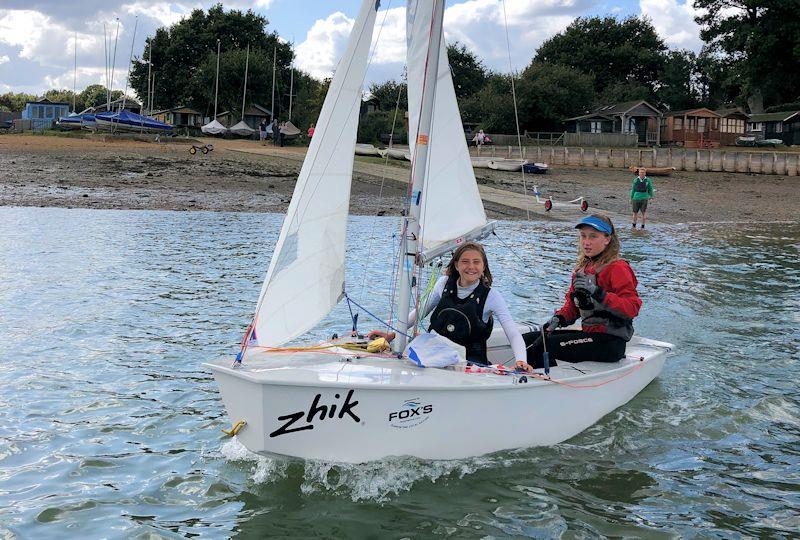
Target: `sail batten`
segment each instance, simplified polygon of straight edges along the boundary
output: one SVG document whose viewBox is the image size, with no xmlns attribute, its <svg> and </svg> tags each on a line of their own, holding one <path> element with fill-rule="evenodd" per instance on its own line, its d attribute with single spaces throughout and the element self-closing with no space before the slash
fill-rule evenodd
<svg viewBox="0 0 800 540">
<path fill-rule="evenodd" d="M 255 320 L 257 340 L 260 346 L 279 346 L 299 336 L 315 326 L 340 300 L 344 289 L 346 228 L 361 93 L 379 0 L 365 0 L 362 4 L 344 55 L 337 68 L 317 122 L 316 130 L 301 170 L 259 298 Z"/>
</svg>

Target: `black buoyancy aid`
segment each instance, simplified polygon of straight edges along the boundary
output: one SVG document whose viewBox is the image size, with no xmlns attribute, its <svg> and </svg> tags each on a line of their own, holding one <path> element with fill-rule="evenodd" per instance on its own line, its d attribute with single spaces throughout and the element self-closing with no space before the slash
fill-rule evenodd
<svg viewBox="0 0 800 540">
<path fill-rule="evenodd" d="M 579 309 L 582 326 L 604 326 L 607 334 L 623 338 L 627 342 L 632 338 L 634 331 L 632 323 L 632 319 L 621 314 L 604 308 L 603 304 L 596 300 L 589 302 L 590 308 L 582 307 L 578 301 L 574 300 L 577 308 Z M 594 274 L 585 274 L 582 269 L 575 273 L 583 273 L 596 284 L 598 275 L 605 265 L 597 268 Z"/>
<path fill-rule="evenodd" d="M 491 334 L 493 326 L 492 316 L 487 322 L 483 322 L 483 311 L 490 289 L 481 281 L 475 289 L 464 299 L 458 298 L 457 277 L 449 277 L 446 283 L 440 300 L 433 312 L 429 329 L 466 348 L 467 361 L 483 364 L 488 364 L 487 349 L 487 341 Z"/>
<path fill-rule="evenodd" d="M 644 193 L 648 192 L 647 178 L 643 179 L 637 177 L 635 181 L 634 187 L 634 191 L 640 193 Z"/>
</svg>

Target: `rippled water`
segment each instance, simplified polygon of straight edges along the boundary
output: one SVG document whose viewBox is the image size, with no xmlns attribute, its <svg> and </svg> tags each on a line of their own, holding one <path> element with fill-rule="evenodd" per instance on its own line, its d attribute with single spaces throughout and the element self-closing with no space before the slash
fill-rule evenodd
<svg viewBox="0 0 800 540">
<path fill-rule="evenodd" d="M 282 216 L 270 215 L 0 208 L 0 538 L 309 537 L 591 537 L 599 535 L 638 537 L 768 537 L 797 535 L 800 527 L 800 373 L 800 224 L 654 226 L 646 232 L 622 230 L 624 253 L 638 271 L 645 308 L 637 323 L 637 333 L 677 344 L 662 375 L 630 403 L 567 443 L 451 463 L 396 459 L 361 466 L 290 462 L 255 457 L 219 433 L 228 423 L 212 377 L 200 366 L 203 361 L 233 354 L 254 304 Z M 488 241 L 493 273 L 519 319 L 542 320 L 559 301 L 576 248 L 569 224 L 502 223 L 499 237 Z M 385 313 L 394 219 L 363 217 L 351 220 L 350 292 L 372 309 Z M 348 324 L 347 308 L 341 305 L 315 333 L 319 338 Z"/>
</svg>

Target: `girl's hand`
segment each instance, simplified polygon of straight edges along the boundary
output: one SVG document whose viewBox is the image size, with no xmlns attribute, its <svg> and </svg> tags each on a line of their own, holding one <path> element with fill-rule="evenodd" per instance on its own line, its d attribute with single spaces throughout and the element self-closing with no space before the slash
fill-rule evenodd
<svg viewBox="0 0 800 540">
<path fill-rule="evenodd" d="M 533 372 L 533 368 L 527 362 L 523 361 L 516 361 L 515 366 L 516 369 L 528 372 L 528 373 L 532 373 Z"/>
<path fill-rule="evenodd" d="M 372 330 L 374 331 L 369 332 L 367 336 L 368 340 L 373 340 L 377 338 L 382 337 L 388 341 L 386 342 L 391 342 L 396 336 L 395 332 L 385 332 L 377 330 Z"/>
</svg>

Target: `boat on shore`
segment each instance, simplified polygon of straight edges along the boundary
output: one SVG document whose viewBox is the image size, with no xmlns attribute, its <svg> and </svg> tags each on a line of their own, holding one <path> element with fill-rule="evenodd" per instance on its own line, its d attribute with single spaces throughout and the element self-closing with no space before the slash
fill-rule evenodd
<svg viewBox="0 0 800 540">
<path fill-rule="evenodd" d="M 102 131 L 159 134 L 171 133 L 173 130 L 173 126 L 164 122 L 126 110 L 118 112 L 105 112 L 94 115 L 94 119 L 98 130 Z"/>
<path fill-rule="evenodd" d="M 549 165 L 545 163 L 527 163 L 523 165 L 523 172 L 531 174 L 546 174 L 549 170 Z"/>
<path fill-rule="evenodd" d="M 521 170 L 524 165 L 528 163 L 527 160 L 515 159 L 495 159 L 488 162 L 488 168 L 495 170 L 516 172 Z"/>
<path fill-rule="evenodd" d="M 643 167 L 647 170 L 647 175 L 658 176 L 668 176 L 672 174 L 676 169 L 675 167 Z M 628 170 L 636 174 L 640 167 L 630 166 Z"/>
<path fill-rule="evenodd" d="M 566 363 L 528 373 L 505 367 L 515 360 L 505 333 L 499 327 L 488 342 L 489 367 L 475 367 L 450 355 L 450 366 L 421 368 L 431 357 L 417 350 L 418 331 L 407 316 L 425 288 L 422 279 L 425 265 L 454 251 L 462 242 L 484 238 L 493 232 L 496 223 L 488 220 L 481 199 L 463 131 L 442 30 L 443 0 L 408 0 L 408 78 L 409 128 L 412 138 L 409 192 L 400 222 L 399 243 L 386 249 L 396 255 L 396 320 L 378 320 L 374 326 L 397 331 L 391 352 L 383 339 L 369 342 L 357 334 L 358 313 L 343 335 L 353 336 L 300 345 L 293 341 L 316 326 L 345 298 L 352 310 L 362 309 L 346 281 L 347 223 L 362 88 L 379 1 L 364 0 L 325 100 L 252 316 L 236 360 L 222 359 L 203 364 L 212 371 L 233 426 L 229 432 L 254 453 L 318 460 L 357 463 L 405 455 L 426 459 L 460 459 L 508 449 L 557 444 L 577 434 L 632 399 L 662 371 L 670 344 L 635 336 L 627 345 L 625 358 L 615 363 Z M 535 325 L 521 325 L 521 331 L 539 331 Z"/>
<path fill-rule="evenodd" d="M 355 155 L 380 157 L 380 152 L 378 148 L 371 144 L 361 143 L 356 143 L 354 149 L 354 153 Z"/>
</svg>

